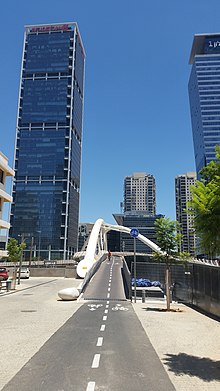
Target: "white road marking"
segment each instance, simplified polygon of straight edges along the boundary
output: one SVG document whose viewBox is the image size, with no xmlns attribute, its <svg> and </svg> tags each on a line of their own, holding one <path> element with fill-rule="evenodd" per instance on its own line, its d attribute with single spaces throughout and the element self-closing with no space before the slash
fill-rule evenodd
<svg viewBox="0 0 220 391">
<path fill-rule="evenodd" d="M 119 311 L 117 310 L 124 311 L 128 311 L 128 308 L 124 307 L 120 305 L 116 304 L 116 306 L 114 307 L 112 307 L 112 311 Z"/>
<path fill-rule="evenodd" d="M 98 347 L 102 346 L 103 342 L 103 337 L 98 337 L 98 338 L 96 346 L 100 346 Z"/>
<path fill-rule="evenodd" d="M 110 293 L 108 293 L 107 296 L 107 298 L 110 298 Z"/>
<path fill-rule="evenodd" d="M 88 304 L 88 307 L 91 307 L 89 309 L 90 311 L 94 311 L 100 307 L 104 306 L 101 304 Z"/>
<path fill-rule="evenodd" d="M 109 304 L 109 301 L 107 301 L 107 304 Z"/>
<path fill-rule="evenodd" d="M 109 288 L 111 285 L 111 283 L 109 283 Z"/>
<path fill-rule="evenodd" d="M 93 360 L 92 364 L 92 368 L 98 368 L 99 367 L 100 355 L 101 354 L 95 354 Z"/>
<path fill-rule="evenodd" d="M 95 389 L 95 382 L 89 382 L 87 386 L 87 387 L 86 391 L 94 391 Z"/>
<path fill-rule="evenodd" d="M 100 331 L 105 331 L 105 325 L 101 325 Z"/>
<path fill-rule="evenodd" d="M 108 313 L 108 309 L 107 308 L 104 312 L 106 315 Z"/>
<path fill-rule="evenodd" d="M 107 320 L 107 316 L 103 316 L 103 321 L 106 321 Z"/>
<path fill-rule="evenodd" d="M 112 288 L 108 288 L 108 291 L 112 290 L 110 289 Z"/>
<path fill-rule="evenodd" d="M 106 304 L 106 308 L 109 308 L 109 304 Z"/>
</svg>

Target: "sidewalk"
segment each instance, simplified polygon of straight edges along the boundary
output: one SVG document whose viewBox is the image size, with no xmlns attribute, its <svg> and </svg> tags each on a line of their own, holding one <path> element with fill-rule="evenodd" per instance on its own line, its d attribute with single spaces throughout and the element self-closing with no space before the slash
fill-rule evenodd
<svg viewBox="0 0 220 391">
<path fill-rule="evenodd" d="M 161 310 L 166 308 L 166 303 L 151 300 L 148 302 L 143 303 L 139 301 L 133 304 L 134 309 L 153 346 L 177 391 L 220 391 L 220 322 L 212 319 L 182 304 L 172 304 L 170 308 L 178 312 L 166 312 Z"/>
<path fill-rule="evenodd" d="M 160 311 L 166 308 L 166 303 L 159 299 L 157 300 L 150 299 L 143 303 L 139 300 L 132 304 L 135 311 L 154 348 L 177 391 L 220 391 L 220 323 L 182 304 L 172 303 L 171 308 L 177 312 L 170 312 Z M 7 302 L 7 308 L 2 307 L 1 332 L 2 338 L 0 359 L 2 363 L 0 378 L 0 388 L 10 380 L 18 371 L 39 349 L 73 314 L 84 303 L 72 302 L 61 303 L 57 299 L 57 292 L 64 287 L 78 286 L 80 281 L 70 279 L 56 278 L 52 284 L 53 289 L 42 306 L 39 298 L 32 305 L 25 307 L 20 298 L 17 304 L 16 310 L 14 314 L 14 300 Z M 29 281 L 22 280 L 21 284 L 16 286 L 16 291 L 5 292 L 0 296 L 12 295 L 24 289 L 23 299 L 31 294 Z M 36 278 L 34 286 L 42 285 L 47 293 L 47 282 L 54 279 L 43 278 L 39 279 Z M 9 311 L 10 321 L 8 325 L 3 311 Z M 28 325 L 25 321 L 25 309 L 28 313 Z M 15 316 L 16 324 L 12 323 Z M 35 308 L 36 312 L 30 313 Z M 13 347 L 12 351 L 9 346 Z"/>
<path fill-rule="evenodd" d="M 36 277 L 29 280 L 21 280 L 21 284 L 16 286 L 16 290 L 7 292 L 0 294 L 1 332 L 1 339 L 0 360 L 1 364 L 0 379 L 0 391 L 39 350 L 49 339 L 80 307 L 82 303 L 72 302 L 61 302 L 57 294 L 60 289 L 71 287 L 78 287 L 80 280 L 73 279 L 67 279 L 60 277 L 53 278 L 41 277 Z M 37 288 L 38 294 L 34 295 Z"/>
</svg>

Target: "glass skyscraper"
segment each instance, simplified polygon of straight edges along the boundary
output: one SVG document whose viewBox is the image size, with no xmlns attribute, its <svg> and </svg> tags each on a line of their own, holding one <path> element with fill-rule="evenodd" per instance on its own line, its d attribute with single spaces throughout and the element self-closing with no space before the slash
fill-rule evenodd
<svg viewBox="0 0 220 391">
<path fill-rule="evenodd" d="M 190 57 L 190 64 L 192 64 L 192 68 L 189 83 L 189 92 L 191 115 L 195 156 L 197 176 L 202 168 L 207 165 L 210 161 L 215 160 L 215 146 L 220 144 L 220 33 L 210 33 L 206 34 L 195 34 Z"/>
<path fill-rule="evenodd" d="M 53 258 L 68 259 L 77 248 L 81 156 L 84 82 L 84 67 L 85 55 L 79 31 L 76 23 L 26 26 L 25 31 L 17 119 L 14 164 L 15 175 L 13 187 L 13 202 L 11 208 L 11 223 L 10 236 L 18 239 L 22 235 L 26 238 L 27 248 L 30 244 L 28 238 L 32 238 L 37 256 L 41 258 Z"/>
</svg>

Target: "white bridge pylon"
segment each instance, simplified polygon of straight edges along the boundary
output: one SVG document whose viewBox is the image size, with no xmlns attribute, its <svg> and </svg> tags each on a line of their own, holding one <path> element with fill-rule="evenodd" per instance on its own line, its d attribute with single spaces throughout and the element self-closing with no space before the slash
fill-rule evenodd
<svg viewBox="0 0 220 391">
<path fill-rule="evenodd" d="M 78 263 L 77 268 L 77 273 L 79 277 L 84 278 L 86 274 L 91 268 L 98 259 L 108 251 L 107 238 L 107 232 L 111 230 L 125 233 L 130 234 L 131 228 L 126 227 L 119 225 L 113 225 L 105 223 L 103 219 L 98 219 L 95 223 L 91 232 L 88 243 L 84 258 Z M 150 240 L 141 234 L 140 234 L 135 238 L 139 240 L 148 246 L 153 250 L 157 252 L 162 253 L 160 247 Z"/>
</svg>

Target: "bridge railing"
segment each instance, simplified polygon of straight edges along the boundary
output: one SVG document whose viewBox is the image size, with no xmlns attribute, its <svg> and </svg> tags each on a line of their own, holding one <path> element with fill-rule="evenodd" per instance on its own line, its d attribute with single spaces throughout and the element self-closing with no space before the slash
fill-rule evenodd
<svg viewBox="0 0 220 391">
<path fill-rule="evenodd" d="M 123 276 L 124 284 L 125 294 L 127 299 L 131 299 L 131 294 L 132 296 L 131 289 L 131 273 L 129 269 L 126 261 L 124 257 L 123 258 Z"/>
<path fill-rule="evenodd" d="M 103 254 L 93 265 L 86 274 L 86 275 L 83 281 L 82 285 L 80 289 L 80 293 L 84 292 L 85 289 L 87 285 L 95 273 L 96 273 L 100 266 L 103 261 L 107 258 L 107 254 Z"/>
</svg>

